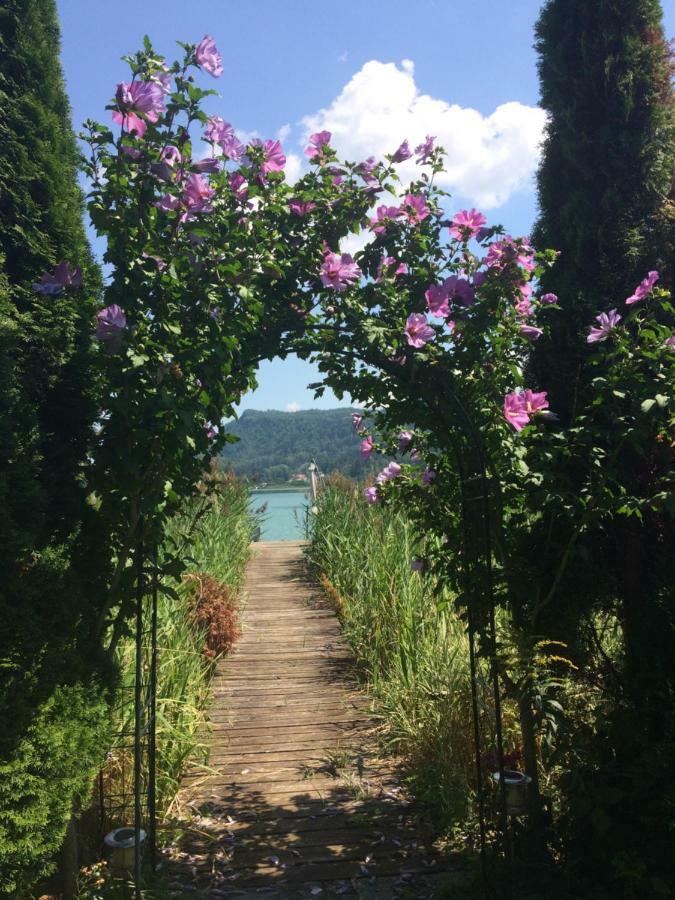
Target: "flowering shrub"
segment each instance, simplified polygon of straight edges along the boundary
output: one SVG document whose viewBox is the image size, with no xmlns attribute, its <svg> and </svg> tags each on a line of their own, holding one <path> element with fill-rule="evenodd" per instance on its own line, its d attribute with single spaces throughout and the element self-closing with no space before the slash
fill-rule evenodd
<svg viewBox="0 0 675 900">
<path fill-rule="evenodd" d="M 110 110 L 113 127 L 87 122 L 87 138 L 91 151 L 85 167 L 91 183 L 87 205 L 96 230 L 107 239 L 105 260 L 111 271 L 93 335 L 101 346 L 100 372 L 104 393 L 93 455 L 87 472 L 88 484 L 116 566 L 109 593 L 99 613 L 99 634 L 114 620 L 113 644 L 122 632 L 130 603 L 133 568 L 128 565 L 133 547 L 159 540 L 165 523 L 197 481 L 207 459 L 221 449 L 228 436 L 217 426 L 254 382 L 258 361 L 290 349 L 289 336 L 302 332 L 321 279 L 338 291 L 360 277 L 349 255 L 330 250 L 367 213 L 373 198 L 351 165 L 332 172 L 335 155 L 325 135 L 315 136 L 308 152 L 318 166 L 291 187 L 284 182 L 285 155 L 279 140 L 240 142 L 233 127 L 219 116 L 207 117 L 200 105 L 212 92 L 196 85 L 200 69 L 217 78 L 223 63 L 214 41 L 208 36 L 197 45 L 185 45 L 183 59 L 168 66 L 146 39 L 144 50 L 128 60 L 131 78 L 118 84 Z M 42 292 L 78 288 L 80 276 L 65 265 L 35 284 Z M 163 571 L 178 576 L 181 563 L 167 554 Z"/>
</svg>

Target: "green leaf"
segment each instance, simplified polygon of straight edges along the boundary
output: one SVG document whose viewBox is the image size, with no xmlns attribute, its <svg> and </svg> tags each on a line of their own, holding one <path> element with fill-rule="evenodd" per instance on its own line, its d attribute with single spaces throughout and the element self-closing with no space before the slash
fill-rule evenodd
<svg viewBox="0 0 675 900">
<path fill-rule="evenodd" d="M 605 810 L 597 806 L 593 811 L 590 818 L 594 829 L 600 835 L 606 833 L 611 823 L 611 820 Z"/>
<path fill-rule="evenodd" d="M 129 358 L 133 367 L 138 368 L 145 366 L 149 362 L 149 358 L 146 354 L 134 353 L 133 352 L 129 354 Z"/>
</svg>

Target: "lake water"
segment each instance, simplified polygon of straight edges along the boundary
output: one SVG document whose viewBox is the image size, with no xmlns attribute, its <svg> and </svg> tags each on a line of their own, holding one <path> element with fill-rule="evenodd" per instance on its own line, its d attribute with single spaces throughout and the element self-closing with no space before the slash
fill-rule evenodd
<svg viewBox="0 0 675 900">
<path fill-rule="evenodd" d="M 260 541 L 301 540 L 305 538 L 304 526 L 306 509 L 308 505 L 308 491 L 304 489 L 295 491 L 268 491 L 262 490 L 252 492 L 250 499 L 251 509 L 255 512 L 266 503 L 266 507 L 261 524 Z"/>
</svg>

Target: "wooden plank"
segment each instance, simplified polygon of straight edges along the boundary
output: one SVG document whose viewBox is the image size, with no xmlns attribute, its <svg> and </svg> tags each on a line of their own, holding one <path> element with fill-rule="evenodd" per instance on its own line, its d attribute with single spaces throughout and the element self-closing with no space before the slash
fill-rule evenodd
<svg viewBox="0 0 675 900">
<path fill-rule="evenodd" d="M 424 843 L 402 787 L 396 761 L 381 756 L 374 736 L 380 725 L 357 681 L 354 662 L 334 612 L 309 577 L 302 557 L 305 541 L 253 544 L 241 613 L 243 633 L 232 653 L 219 662 L 212 684 L 212 702 L 205 740 L 211 750 L 206 766 L 194 765 L 184 778 L 181 801 L 200 814 L 192 827 L 187 826 L 182 844 L 189 863 L 172 865 L 182 880 L 216 898 L 262 892 L 278 898 L 306 897 L 310 886 L 320 885 L 332 897 L 331 887 L 354 879 L 391 886 L 404 878 L 420 886 L 437 865 L 454 866 Z M 345 763 L 345 770 L 331 768 L 331 761 Z"/>
</svg>

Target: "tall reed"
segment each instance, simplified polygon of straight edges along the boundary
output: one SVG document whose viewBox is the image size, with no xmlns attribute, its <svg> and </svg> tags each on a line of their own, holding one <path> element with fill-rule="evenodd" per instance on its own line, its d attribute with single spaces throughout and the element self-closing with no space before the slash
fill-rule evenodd
<svg viewBox="0 0 675 900">
<path fill-rule="evenodd" d="M 390 743 L 408 760 L 414 791 L 429 802 L 447 827 L 464 821 L 470 812 L 475 761 L 472 731 L 471 692 L 468 645 L 464 624 L 453 609 L 450 596 L 441 605 L 430 579 L 411 569 L 411 559 L 423 549 L 404 515 L 366 505 L 351 484 L 341 479 L 328 484 L 319 497 L 318 511 L 310 524 L 309 559 L 339 611 L 345 631 L 382 714 L 386 718 Z M 481 683 L 481 695 L 488 692 Z"/>
</svg>

